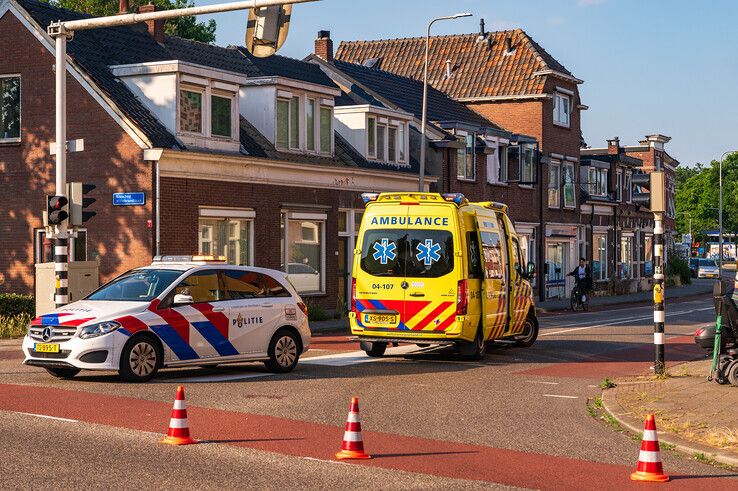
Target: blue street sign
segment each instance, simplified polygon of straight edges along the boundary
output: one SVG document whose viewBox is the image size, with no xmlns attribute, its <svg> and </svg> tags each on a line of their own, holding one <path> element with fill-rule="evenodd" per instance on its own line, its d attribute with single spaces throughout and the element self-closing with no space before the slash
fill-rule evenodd
<svg viewBox="0 0 738 491">
<path fill-rule="evenodd" d="M 132 192 L 130 193 L 113 193 L 113 205 L 116 206 L 141 205 L 145 204 L 145 192 Z"/>
</svg>

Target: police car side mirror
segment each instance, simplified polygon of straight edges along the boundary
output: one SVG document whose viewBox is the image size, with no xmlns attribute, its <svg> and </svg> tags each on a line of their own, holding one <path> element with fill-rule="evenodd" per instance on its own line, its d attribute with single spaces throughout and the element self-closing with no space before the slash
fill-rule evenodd
<svg viewBox="0 0 738 491">
<path fill-rule="evenodd" d="M 181 305 L 192 304 L 193 300 L 192 296 L 188 295 L 180 294 L 176 294 L 173 299 L 173 302 L 172 302 L 174 306 Z"/>
</svg>

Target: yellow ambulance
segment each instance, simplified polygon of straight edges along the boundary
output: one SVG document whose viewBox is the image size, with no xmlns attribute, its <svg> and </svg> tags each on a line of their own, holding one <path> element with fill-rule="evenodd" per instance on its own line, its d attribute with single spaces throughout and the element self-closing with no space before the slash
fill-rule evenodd
<svg viewBox="0 0 738 491">
<path fill-rule="evenodd" d="M 400 343 L 431 344 L 453 344 L 463 356 L 474 359 L 484 357 L 488 341 L 506 339 L 523 346 L 531 346 L 538 336 L 538 324 L 530 281 L 534 271 L 533 263 L 523 264 L 520 243 L 504 204 L 492 202 L 471 203 L 461 194 L 411 193 L 364 193 L 362 197 L 366 205 L 354 253 L 350 321 L 351 330 L 369 356 L 382 356 L 388 344 Z"/>
</svg>

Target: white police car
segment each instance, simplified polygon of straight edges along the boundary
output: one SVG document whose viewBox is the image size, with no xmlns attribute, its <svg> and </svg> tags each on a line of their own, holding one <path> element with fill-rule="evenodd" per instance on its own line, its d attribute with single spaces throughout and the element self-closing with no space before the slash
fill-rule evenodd
<svg viewBox="0 0 738 491">
<path fill-rule="evenodd" d="M 246 361 L 264 361 L 268 370 L 275 372 L 289 372 L 295 367 L 301 354 L 308 349 L 311 338 L 306 307 L 283 272 L 261 268 L 226 265 L 222 259 L 209 256 L 157 256 L 151 265 L 126 272 L 86 297 L 33 320 L 23 341 L 24 364 L 46 368 L 54 377 L 73 378 L 81 369 L 98 370 L 118 370 L 122 377 L 131 381 L 149 381 L 161 367 L 197 366 Z"/>
</svg>

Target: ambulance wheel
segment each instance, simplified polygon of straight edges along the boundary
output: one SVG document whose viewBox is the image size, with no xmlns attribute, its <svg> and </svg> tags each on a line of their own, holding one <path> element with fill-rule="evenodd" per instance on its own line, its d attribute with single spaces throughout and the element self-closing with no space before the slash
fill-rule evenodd
<svg viewBox="0 0 738 491">
<path fill-rule="evenodd" d="M 269 360 L 264 362 L 268 371 L 275 373 L 286 373 L 292 371 L 298 363 L 300 351 L 299 344 L 295 334 L 287 329 L 280 329 L 272 338 L 268 350 Z"/>
<path fill-rule="evenodd" d="M 734 360 L 726 369 L 726 374 L 729 381 L 732 385 L 738 387 L 738 360 Z"/>
<path fill-rule="evenodd" d="M 80 372 L 81 370 L 77 368 L 70 368 L 50 367 L 46 367 L 47 372 L 53 376 L 57 378 L 68 379 L 72 378 Z"/>
<path fill-rule="evenodd" d="M 146 382 L 155 376 L 162 363 L 163 355 L 161 347 L 152 338 L 147 335 L 139 335 L 129 339 L 124 346 L 121 353 L 119 375 L 125 380 L 131 382 Z"/>
<path fill-rule="evenodd" d="M 363 340 L 360 344 L 361 347 L 369 357 L 381 357 L 384 355 L 387 348 L 387 343 L 381 342 L 363 342 Z"/>
<path fill-rule="evenodd" d="M 465 359 L 476 361 L 480 360 L 485 356 L 487 348 L 487 343 L 484 339 L 483 330 L 482 326 L 478 327 L 474 342 L 468 343 L 460 343 L 457 348 Z"/>
<path fill-rule="evenodd" d="M 521 336 L 516 339 L 516 345 L 523 347 L 530 347 L 534 343 L 537 338 L 539 329 L 538 324 L 536 320 L 533 316 L 529 316 L 526 320 L 524 326 L 523 332 Z"/>
</svg>

